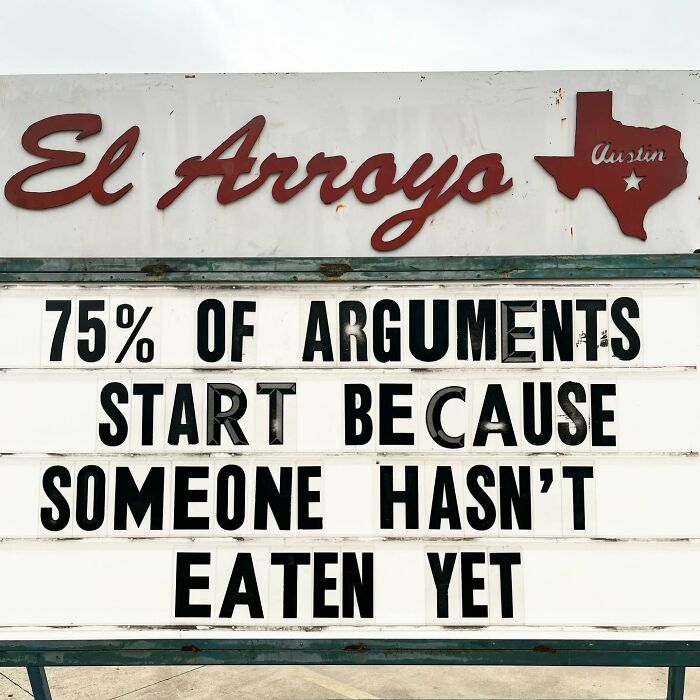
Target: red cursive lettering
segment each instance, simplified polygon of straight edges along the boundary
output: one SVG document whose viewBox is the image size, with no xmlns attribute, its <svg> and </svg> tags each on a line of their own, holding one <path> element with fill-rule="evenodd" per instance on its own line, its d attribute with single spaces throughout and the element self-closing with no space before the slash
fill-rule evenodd
<svg viewBox="0 0 700 700">
<path fill-rule="evenodd" d="M 504 172 L 500 154 L 490 153 L 475 158 L 465 166 L 451 185 L 447 184 L 459 167 L 459 157 L 452 155 L 432 173 L 420 181 L 434 162 L 431 154 L 424 154 L 418 157 L 402 177 L 397 178 L 397 167 L 392 153 L 377 154 L 364 161 L 344 184 L 335 184 L 348 164 L 344 156 L 327 156 L 322 152 L 313 156 L 306 165 L 306 176 L 295 185 L 287 188 L 287 183 L 299 167 L 298 158 L 271 153 L 261 162 L 258 177 L 237 188 L 237 178 L 251 173 L 257 159 L 250 154 L 265 127 L 265 118 L 259 114 L 235 132 L 205 158 L 199 156 L 188 158 L 177 167 L 175 174 L 181 178 L 180 182 L 161 197 L 156 205 L 160 209 L 168 208 L 198 177 L 221 177 L 216 199 L 223 205 L 250 195 L 273 176 L 272 195 L 276 202 L 286 202 L 308 186 L 316 177 L 323 176 L 318 193 L 324 205 L 336 202 L 351 190 L 361 203 L 372 203 L 401 190 L 411 202 L 424 197 L 419 207 L 400 212 L 383 222 L 374 232 L 371 240 L 373 248 L 379 251 L 390 251 L 402 247 L 418 233 L 428 218 L 457 196 L 469 202 L 475 203 L 512 188 L 512 179 L 503 182 Z M 471 190 L 469 185 L 478 175 L 482 175 L 480 189 Z M 390 238 L 387 234 L 402 223 L 408 223 L 398 234 Z M 238 143 L 237 151 L 230 157 L 222 158 L 223 153 Z"/>
<path fill-rule="evenodd" d="M 108 205 L 122 198 L 133 186 L 130 182 L 115 192 L 107 192 L 104 188 L 104 183 L 130 156 L 139 138 L 139 127 L 133 126 L 116 139 L 103 155 L 94 171 L 80 182 L 62 189 L 50 191 L 26 191 L 23 186 L 30 178 L 53 169 L 80 164 L 86 159 L 83 152 L 45 148 L 39 145 L 42 139 L 55 133 L 75 131 L 77 141 L 99 133 L 103 127 L 100 115 L 75 113 L 51 116 L 32 124 L 23 134 L 21 143 L 26 152 L 44 159 L 12 176 L 7 182 L 4 190 L 6 199 L 15 206 L 33 210 L 44 210 L 69 204 L 89 194 L 98 204 Z"/>
</svg>

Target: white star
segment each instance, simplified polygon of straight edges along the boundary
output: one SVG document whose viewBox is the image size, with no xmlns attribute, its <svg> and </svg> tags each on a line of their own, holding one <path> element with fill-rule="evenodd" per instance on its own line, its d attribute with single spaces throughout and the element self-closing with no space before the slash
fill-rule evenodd
<svg viewBox="0 0 700 700">
<path fill-rule="evenodd" d="M 633 168 L 632 174 L 628 177 L 623 179 L 627 184 L 625 191 L 626 192 L 633 189 L 640 190 L 640 183 L 646 176 L 637 176 Z"/>
</svg>

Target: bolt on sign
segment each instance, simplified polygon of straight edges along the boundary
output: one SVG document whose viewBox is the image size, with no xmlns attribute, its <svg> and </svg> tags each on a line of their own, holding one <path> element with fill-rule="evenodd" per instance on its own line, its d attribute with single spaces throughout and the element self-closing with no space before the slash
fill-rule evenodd
<svg viewBox="0 0 700 700">
<path fill-rule="evenodd" d="M 700 639 L 700 513 L 698 362 L 700 287 L 690 265 L 674 276 L 677 259 L 700 246 L 700 181 L 688 163 L 700 155 L 700 81 L 691 73 L 592 73 L 2 77 L 0 239 L 5 255 L 0 272 L 0 568 L 0 637 L 47 639 L 175 637 L 315 637 L 629 638 Z"/>
</svg>

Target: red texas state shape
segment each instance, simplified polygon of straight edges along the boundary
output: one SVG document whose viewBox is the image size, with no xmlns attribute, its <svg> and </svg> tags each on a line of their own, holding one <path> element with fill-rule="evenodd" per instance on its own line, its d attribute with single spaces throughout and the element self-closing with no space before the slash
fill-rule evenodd
<svg viewBox="0 0 700 700">
<path fill-rule="evenodd" d="M 578 92 L 577 101 L 575 147 L 573 156 L 536 156 L 535 160 L 555 179 L 559 191 L 574 200 L 582 188 L 592 188 L 602 196 L 617 219 L 623 233 L 645 240 L 647 236 L 643 223 L 648 209 L 685 181 L 687 176 L 687 162 L 680 147 L 681 132 L 667 126 L 651 128 L 627 126 L 612 118 L 612 92 Z"/>
</svg>

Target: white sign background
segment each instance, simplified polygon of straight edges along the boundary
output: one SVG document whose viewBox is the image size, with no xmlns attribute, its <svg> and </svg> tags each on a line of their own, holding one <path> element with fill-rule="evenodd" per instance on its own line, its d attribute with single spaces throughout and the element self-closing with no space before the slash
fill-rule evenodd
<svg viewBox="0 0 700 700">
<path fill-rule="evenodd" d="M 700 564 L 698 353 L 698 282 L 645 282 L 305 285 L 293 296 L 283 284 L 228 287 L 117 287 L 49 285 L 8 287 L 0 291 L 0 315 L 7 330 L 0 338 L 0 571 L 0 636 L 8 638 L 187 636 L 195 625 L 199 636 L 345 635 L 593 638 L 614 636 L 700 639 L 700 604 L 696 593 Z M 382 329 L 367 322 L 368 359 L 339 360 L 339 303 L 350 300 L 364 304 L 369 318 L 381 299 L 393 299 L 402 315 L 386 326 L 401 333 L 401 361 L 380 363 L 371 348 Z M 222 301 L 226 343 L 232 337 L 235 302 L 256 302 L 242 319 L 253 331 L 243 337 L 241 360 L 203 361 L 197 344 L 198 308 L 207 298 Z M 458 300 L 496 300 L 496 358 L 460 359 L 455 347 Z M 423 302 L 429 311 L 439 299 L 448 304 L 449 342 L 444 358 L 431 363 L 413 358 L 409 336 L 411 302 Z M 250 444 L 234 444 L 226 430 L 217 444 L 206 444 L 208 386 L 236 384 L 247 396 L 247 409 L 238 422 Z M 544 359 L 543 301 L 555 299 L 559 313 L 571 301 L 574 353 L 569 361 Z M 372 394 L 373 436 L 360 444 L 348 444 L 344 432 L 344 387 L 363 383 Z M 553 436 L 539 445 L 528 443 L 522 386 L 553 386 Z M 504 446 L 497 415 L 484 446 L 473 443 L 488 385 L 502 387 L 516 444 Z M 412 444 L 392 444 L 377 433 L 381 418 L 377 403 L 380 384 L 407 385 L 412 391 L 394 402 L 412 413 L 392 420 L 395 431 L 412 433 Z M 255 513 L 259 480 L 270 479 L 281 489 L 284 471 L 292 473 L 288 530 L 271 514 L 260 524 Z M 252 617 L 246 604 L 222 615 L 234 567 L 249 556 L 263 617 Z M 466 400 L 448 400 L 440 416 L 447 434 L 466 433 L 465 447 L 449 450 L 431 438 L 426 407 L 434 393 L 446 386 L 462 386 Z M 245 516 L 235 528 L 222 526 L 219 479 L 229 464 L 243 473 Z M 534 362 L 509 364 L 503 354 L 504 312 L 510 302 L 536 301 L 533 310 L 516 312 L 516 330 L 531 326 L 534 338 L 516 338 L 516 349 L 535 352 Z M 177 385 L 191 387 L 199 440 L 167 442 Z M 394 505 L 391 525 L 383 521 L 381 470 L 390 470 L 394 490 L 407 489 L 409 469 L 416 468 L 417 521 L 411 525 L 407 506 Z M 364 554 L 372 558 L 372 614 L 359 617 L 359 599 L 349 605 L 343 585 Z M 579 383 L 586 399 L 577 402 L 586 426 L 586 438 L 569 446 L 559 433 L 573 425 L 556 398 L 564 382 Z M 256 390 L 261 382 L 294 383 L 296 393 L 284 396 L 283 444 L 270 444 L 270 397 Z M 304 349 L 320 329 L 307 330 L 312 301 L 325 303 L 334 358 L 324 360 L 319 350 L 304 361 Z M 639 352 L 628 360 L 614 356 L 615 342 L 631 334 L 610 310 L 617 299 L 633 299 L 640 312 L 627 318 L 639 340 Z M 116 404 L 129 434 L 117 445 L 105 445 L 99 424 L 116 427 L 115 414 L 104 408 L 105 385 L 122 385 L 129 401 Z M 126 476 L 139 488 L 156 471 L 164 478 L 144 519 L 137 523 L 133 495 L 124 509 Z M 284 617 L 284 576 L 280 559 L 296 552 L 309 557 L 299 568 L 296 615 Z M 453 556 L 454 568 L 441 608 L 429 557 L 443 565 Z M 147 384 L 163 387 L 154 397 L 151 440 L 144 440 L 145 402 L 134 389 Z M 454 524 L 441 510 L 449 500 L 435 488 L 440 474 L 453 480 L 457 518 Z M 585 299 L 604 302 L 595 335 L 587 337 Z M 54 345 L 59 316 L 55 301 L 71 302 L 58 360 Z M 105 326 L 103 357 L 84 360 L 97 347 L 91 319 Z M 178 587 L 189 586 L 185 599 L 205 612 L 177 613 Z M 150 311 L 129 351 L 117 362 L 128 336 L 149 306 Z M 135 351 L 143 337 L 153 340 L 153 360 L 139 361 Z M 591 468 L 578 497 L 571 469 Z M 467 600 L 480 607 L 478 615 L 463 613 L 463 581 L 468 580 Z M 603 435 L 615 435 L 614 445 L 595 437 L 595 414 L 604 421 Z M 595 386 L 614 386 L 595 409 L 591 398 Z M 494 522 L 481 527 L 487 500 L 494 508 Z M 527 503 L 509 500 L 514 478 Z M 102 309 L 81 315 L 85 302 L 98 300 Z M 336 616 L 319 614 L 318 601 L 339 610 Z M 502 554 L 517 558 L 506 570 L 497 563 Z M 476 489 L 469 474 L 491 473 Z M 153 501 L 163 502 L 161 523 L 154 515 Z M 181 562 L 191 554 L 201 559 L 184 569 Z M 309 518 L 323 519 L 319 530 L 309 527 Z M 133 307 L 133 320 L 127 325 L 124 306 Z M 309 474 L 305 497 L 299 476 Z M 477 563 L 465 570 L 464 553 Z"/>
<path fill-rule="evenodd" d="M 102 116 L 102 132 L 76 143 L 71 132 L 47 137 L 42 146 L 87 152 L 85 163 L 38 176 L 27 183 L 29 190 L 69 186 L 91 173 L 110 144 L 134 124 L 141 128 L 140 138 L 130 158 L 106 183 L 111 192 L 130 182 L 135 188 L 113 205 L 99 206 L 90 197 L 46 212 L 19 209 L 0 196 L 0 242 L 4 256 L 77 257 L 377 256 L 369 241 L 374 230 L 392 215 L 418 205 L 399 192 L 372 204 L 361 204 L 352 193 L 329 206 L 319 199 L 320 178 L 284 205 L 272 200 L 269 183 L 248 197 L 224 206 L 215 201 L 220 178 L 199 178 L 164 212 L 156 209 L 158 199 L 179 182 L 174 169 L 188 157 L 205 156 L 257 114 L 268 120 L 252 155 L 258 159 L 252 174 L 269 153 L 297 156 L 302 170 L 313 154 L 343 155 L 349 160 L 344 181 L 368 157 L 382 153 L 394 153 L 400 175 L 423 153 L 434 154 L 433 170 L 454 153 L 462 166 L 480 154 L 501 153 L 506 177 L 513 179 L 513 188 L 476 205 L 457 198 L 432 215 L 412 241 L 393 253 L 407 256 L 690 253 L 700 247 L 700 171 L 693 165 L 700 156 L 700 83 L 695 72 L 581 72 L 392 74 L 36 76 L 0 77 L 0 181 L 38 161 L 21 148 L 22 133 L 32 124 L 51 115 L 82 112 Z M 585 188 L 573 202 L 558 192 L 554 180 L 534 161 L 534 156 L 574 154 L 576 92 L 613 90 L 613 118 L 631 126 L 669 126 L 681 132 L 681 147 L 689 164 L 687 181 L 650 209 L 646 217 L 647 242 L 622 234 L 614 216 L 597 193 Z"/>
</svg>

